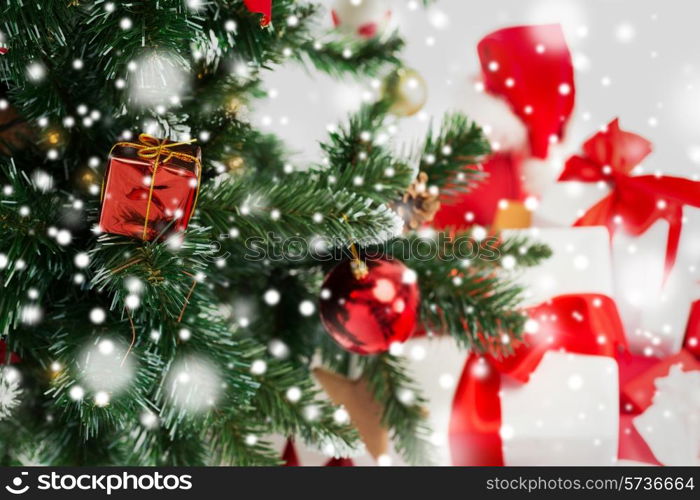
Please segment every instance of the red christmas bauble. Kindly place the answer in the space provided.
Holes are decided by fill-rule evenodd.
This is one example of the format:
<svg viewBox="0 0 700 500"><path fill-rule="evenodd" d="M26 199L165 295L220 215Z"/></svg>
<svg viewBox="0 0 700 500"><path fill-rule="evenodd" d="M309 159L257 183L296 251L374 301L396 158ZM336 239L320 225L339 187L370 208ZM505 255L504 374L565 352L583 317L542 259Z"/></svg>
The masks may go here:
<svg viewBox="0 0 700 500"><path fill-rule="evenodd" d="M418 315L419 292L415 273L397 260L370 260L366 262L367 274L359 279L353 272L351 261L341 262L326 276L321 293L320 308L322 322L329 334L345 349L363 355L386 352L392 343L405 341L413 332L416 326Z"/></svg>

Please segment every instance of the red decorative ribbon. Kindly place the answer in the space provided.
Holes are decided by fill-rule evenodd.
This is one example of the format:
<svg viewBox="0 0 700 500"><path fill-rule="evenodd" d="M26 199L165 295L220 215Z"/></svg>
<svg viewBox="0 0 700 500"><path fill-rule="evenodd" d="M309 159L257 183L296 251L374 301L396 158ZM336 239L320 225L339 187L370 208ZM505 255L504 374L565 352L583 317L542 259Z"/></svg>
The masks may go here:
<svg viewBox="0 0 700 500"><path fill-rule="evenodd" d="M500 398L501 376L506 375L525 383L534 371L547 351L562 350L572 353L614 357L621 346L626 346L623 327L614 301L606 296L598 294L582 294L578 295L563 295L527 310L529 317L536 322L538 327L536 333L526 335L525 342L515 347L513 355L500 359L472 354L468 358L455 394L450 422L449 437L453 465L468 465L491 466L504 465L501 439L499 433L502 423Z"/></svg>
<svg viewBox="0 0 700 500"><path fill-rule="evenodd" d="M700 207L700 183L677 177L654 175L633 176L632 171L652 150L651 143L638 135L621 130L617 118L605 130L596 134L583 145L583 155L575 155L568 160L559 181L605 182L611 187L611 193L587 211L574 225L579 226L603 225L608 227L612 237L619 227L635 236L643 234L657 221L663 219L670 224L666 250L665 267L667 275L674 265L678 250L682 227L683 205Z"/></svg>
<svg viewBox="0 0 700 500"><path fill-rule="evenodd" d="M272 10L272 0L244 0L244 3L248 9L251 13L255 13L262 14L262 18L260 22L261 26L267 26L271 22Z"/></svg>
<svg viewBox="0 0 700 500"><path fill-rule="evenodd" d="M700 299L692 304L691 310L686 330L684 348L696 356L696 358L700 359Z"/></svg>
<svg viewBox="0 0 700 500"><path fill-rule="evenodd" d="M487 91L506 100L514 112L528 128L531 154L535 157L546 158L551 141L561 139L567 122L573 109L575 97L573 66L570 53L560 24L505 28L490 34L481 40L477 47L482 68L484 82Z"/></svg>

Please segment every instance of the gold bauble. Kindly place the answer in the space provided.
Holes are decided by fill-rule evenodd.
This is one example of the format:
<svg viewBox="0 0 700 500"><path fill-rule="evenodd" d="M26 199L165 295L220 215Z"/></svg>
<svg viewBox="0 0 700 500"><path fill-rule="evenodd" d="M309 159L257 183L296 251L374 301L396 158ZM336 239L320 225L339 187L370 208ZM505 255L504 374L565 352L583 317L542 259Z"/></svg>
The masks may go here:
<svg viewBox="0 0 700 500"><path fill-rule="evenodd" d="M390 104L389 112L400 117L407 117L415 114L421 110L427 100L428 95L427 84L421 75L415 70L408 68L402 68L391 74L386 80L384 87L384 97Z"/></svg>

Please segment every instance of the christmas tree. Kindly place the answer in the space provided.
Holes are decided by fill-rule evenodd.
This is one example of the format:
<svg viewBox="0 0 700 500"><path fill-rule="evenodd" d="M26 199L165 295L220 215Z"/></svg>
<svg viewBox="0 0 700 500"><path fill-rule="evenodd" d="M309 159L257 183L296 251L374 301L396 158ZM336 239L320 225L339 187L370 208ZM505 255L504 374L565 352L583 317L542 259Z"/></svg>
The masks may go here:
<svg viewBox="0 0 700 500"><path fill-rule="evenodd" d="M410 463L430 463L430 430L425 423L424 400L396 346L410 335L453 335L465 349L505 354L522 333L526 318L518 309L523 290L509 280L510 269L534 265L548 254L548 248L522 238L508 239L479 227L466 232L428 227L438 203L479 183L478 162L490 149L481 128L459 112L439 120L421 146L397 147L390 139L393 121L420 108L424 83L401 62L402 36L379 29L345 30L319 31L320 18L328 15L319 5L291 0L256 1L251 0L67 1L26 2L9 0L0 7L0 183L4 187L0 199L0 439L3 464L280 465L280 451L270 444L270 436L284 436L343 456L363 445L347 410L331 401L317 383L313 370L363 381L358 387L372 398L397 451ZM269 96L261 77L281 64L296 64L340 78L376 78L384 82L362 108L332 130L323 144L324 162L296 166L286 144L251 125L247 111ZM438 249L428 257L415 250L423 244ZM470 241L470 257L459 248Z"/></svg>

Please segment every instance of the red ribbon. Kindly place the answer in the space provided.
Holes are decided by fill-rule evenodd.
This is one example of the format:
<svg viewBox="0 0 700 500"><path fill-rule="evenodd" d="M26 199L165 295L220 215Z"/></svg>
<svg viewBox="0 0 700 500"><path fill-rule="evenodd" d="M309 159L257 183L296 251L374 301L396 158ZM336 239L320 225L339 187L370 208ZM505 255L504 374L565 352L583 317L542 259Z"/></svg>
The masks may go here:
<svg viewBox="0 0 700 500"><path fill-rule="evenodd" d="M559 140L563 137L564 129L573 109L575 97L573 66L570 53L560 24L505 28L490 34L480 41L477 48L481 64L485 86L487 91L506 100L514 112L528 128L531 154L535 157L546 159L550 143L554 139Z"/></svg>
<svg viewBox="0 0 700 500"><path fill-rule="evenodd" d="M696 358L700 359L700 300L693 302L691 309L690 316L687 324L685 338L685 343L684 348L696 356Z"/></svg>
<svg viewBox="0 0 700 500"><path fill-rule="evenodd" d="M260 22L261 26L267 26L271 22L272 10L272 0L244 0L244 3L248 9L251 13L255 13L262 14L262 18Z"/></svg>
<svg viewBox="0 0 700 500"><path fill-rule="evenodd" d="M603 225L608 227L612 238L617 228L622 228L630 234L636 236L643 234L657 221L663 219L670 224L666 250L665 267L667 274L673 268L678 250L682 227L683 205L700 207L700 183L677 177L654 175L632 176L632 171L652 150L651 143L638 135L621 130L617 118L605 130L596 134L583 145L583 155L575 155L568 160L559 181L605 182L611 187L611 193L587 211L574 225L579 226Z"/></svg>
<svg viewBox="0 0 700 500"><path fill-rule="evenodd" d="M525 342L515 347L513 355L500 359L472 354L468 357L454 398L450 422L449 437L453 465L470 465L489 466L504 465L501 439L499 433L502 424L500 398L501 376L506 375L523 382L527 381L547 351L562 350L571 353L614 357L620 348L626 346L623 327L614 301L606 296L598 294L561 295L545 303L528 309L528 316L538 324L537 333L526 334Z"/></svg>

